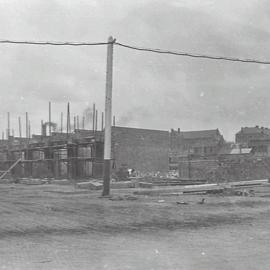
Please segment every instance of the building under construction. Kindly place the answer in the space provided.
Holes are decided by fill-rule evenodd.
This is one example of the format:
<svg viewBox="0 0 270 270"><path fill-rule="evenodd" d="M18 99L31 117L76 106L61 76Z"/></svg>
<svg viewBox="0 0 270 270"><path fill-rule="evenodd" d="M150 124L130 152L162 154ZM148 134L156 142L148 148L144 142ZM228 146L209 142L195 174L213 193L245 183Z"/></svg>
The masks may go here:
<svg viewBox="0 0 270 270"><path fill-rule="evenodd" d="M51 135L46 135L44 130L43 135L32 135L31 138L24 138L9 136L7 140L0 140L0 170L4 172L14 164L16 164L12 170L12 175L19 178L23 177L83 179L92 177L97 178L102 177L103 169L104 132L95 130L75 129L72 133L51 132ZM169 132L165 131L142 129L112 126L112 168L116 171L123 166L135 169L141 172L168 171L169 142Z"/></svg>

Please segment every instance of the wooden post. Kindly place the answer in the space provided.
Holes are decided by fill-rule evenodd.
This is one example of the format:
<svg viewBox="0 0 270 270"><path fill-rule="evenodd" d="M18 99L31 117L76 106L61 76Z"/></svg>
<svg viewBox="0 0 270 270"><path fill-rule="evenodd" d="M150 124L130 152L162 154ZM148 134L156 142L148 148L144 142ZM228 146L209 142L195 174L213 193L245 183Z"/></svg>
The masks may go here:
<svg viewBox="0 0 270 270"><path fill-rule="evenodd" d="M98 110L96 110L95 119L95 131L97 131L98 115Z"/></svg>
<svg viewBox="0 0 270 270"><path fill-rule="evenodd" d="M109 37L108 41L107 50L107 57L106 80L106 86L105 109L105 125L104 148L104 162L103 185L103 190L102 195L107 197L110 193L111 166L111 126L112 118L111 114L112 110L112 90L113 68L113 45L115 41L113 37Z"/></svg>
<svg viewBox="0 0 270 270"><path fill-rule="evenodd" d="M66 128L67 138L68 136L68 135L71 130L70 125L71 127L70 118L70 105L68 101L67 108L67 124Z"/></svg>
<svg viewBox="0 0 270 270"><path fill-rule="evenodd" d="M83 116L82 121L82 129L85 129L85 116Z"/></svg>
<svg viewBox="0 0 270 270"><path fill-rule="evenodd" d="M61 133L63 133L63 112L61 112Z"/></svg>
<svg viewBox="0 0 270 270"><path fill-rule="evenodd" d="M43 136L47 134L44 134L44 130L43 126L45 126L43 124L43 120L41 120L41 135Z"/></svg>
<svg viewBox="0 0 270 270"><path fill-rule="evenodd" d="M51 136L51 102L49 102L49 136Z"/></svg>
<svg viewBox="0 0 270 270"><path fill-rule="evenodd" d="M76 129L76 116L74 116L74 133Z"/></svg>
<svg viewBox="0 0 270 270"><path fill-rule="evenodd" d="M77 115L77 129L80 129L79 120L79 115Z"/></svg>
<svg viewBox="0 0 270 270"><path fill-rule="evenodd" d="M103 131L104 127L104 112L102 112L101 123L101 131Z"/></svg>
<svg viewBox="0 0 270 270"><path fill-rule="evenodd" d="M31 123L29 119L29 124L28 129L29 127L29 132L28 135L29 133L29 138L31 138Z"/></svg>
<svg viewBox="0 0 270 270"><path fill-rule="evenodd" d="M29 132L28 127L28 112L26 112L26 138L30 137L28 135L28 130Z"/></svg>
<svg viewBox="0 0 270 270"><path fill-rule="evenodd" d="M19 136L21 139L22 135L21 124L21 117L18 117L19 131Z"/></svg>
<svg viewBox="0 0 270 270"><path fill-rule="evenodd" d="M8 121L7 119L8 124L7 122L8 127L7 130L7 136L9 140L10 132L10 112L8 112L7 115Z"/></svg>
<svg viewBox="0 0 270 270"><path fill-rule="evenodd" d="M95 111L96 113L95 106L95 102L93 105L93 115L92 128L94 134L95 128Z"/></svg>

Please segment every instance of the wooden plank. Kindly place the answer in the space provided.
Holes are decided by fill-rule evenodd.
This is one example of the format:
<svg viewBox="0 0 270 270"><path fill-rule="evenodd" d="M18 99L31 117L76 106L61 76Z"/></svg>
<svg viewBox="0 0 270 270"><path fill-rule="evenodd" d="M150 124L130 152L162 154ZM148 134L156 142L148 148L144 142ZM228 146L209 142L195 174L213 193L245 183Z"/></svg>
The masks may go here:
<svg viewBox="0 0 270 270"><path fill-rule="evenodd" d="M227 184L231 186L231 187L244 186L260 185L269 183L269 180L267 179L262 179L260 180L249 180L243 181L231 182Z"/></svg>
<svg viewBox="0 0 270 270"><path fill-rule="evenodd" d="M11 165L9 169L3 173L0 177L0 180L4 178L17 164L21 161L21 158L19 158L15 163Z"/></svg>
<svg viewBox="0 0 270 270"><path fill-rule="evenodd" d="M220 191L224 190L224 187L220 185L216 184L205 184L201 185L195 185L175 187L161 188L155 188L151 190L141 190L134 192L134 194L141 195L148 195L153 196L161 194L176 193L188 193L199 192L216 191Z"/></svg>

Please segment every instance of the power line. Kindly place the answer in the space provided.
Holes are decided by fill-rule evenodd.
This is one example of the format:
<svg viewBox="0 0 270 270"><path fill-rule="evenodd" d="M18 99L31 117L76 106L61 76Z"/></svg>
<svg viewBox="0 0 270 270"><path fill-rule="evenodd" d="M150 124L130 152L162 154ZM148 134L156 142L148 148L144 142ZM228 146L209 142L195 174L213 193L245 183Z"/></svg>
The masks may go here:
<svg viewBox="0 0 270 270"><path fill-rule="evenodd" d="M118 46L133 50L149 52L161 54L166 54L193 58L197 58L222 61L237 62L257 64L270 65L270 61L264 60L241 58L221 56L208 55L204 54L200 54L185 52L180 52L168 50L159 49L155 48L150 48L134 46L129 45L118 42L117 43L115 39L111 42L69 42L47 41L31 41L9 40L0 40L0 44L11 44L26 45L57 46L100 46L107 45L113 43Z"/></svg>
<svg viewBox="0 0 270 270"><path fill-rule="evenodd" d="M179 56L208 59L214 60L218 60L236 62L250 63L270 65L270 61L266 61L254 59L249 59L239 58L220 56L207 55L191 53L183 52L179 52L167 50L148 48L133 46L117 42L115 42L116 45L130 49L141 51L157 53L162 54L167 54Z"/></svg>
<svg viewBox="0 0 270 270"><path fill-rule="evenodd" d="M10 44L29 45L41 45L64 46L92 46L105 45L110 44L107 42L92 42L94 43L86 42L66 42L48 41L28 41L4 40L0 40L0 43L5 44Z"/></svg>

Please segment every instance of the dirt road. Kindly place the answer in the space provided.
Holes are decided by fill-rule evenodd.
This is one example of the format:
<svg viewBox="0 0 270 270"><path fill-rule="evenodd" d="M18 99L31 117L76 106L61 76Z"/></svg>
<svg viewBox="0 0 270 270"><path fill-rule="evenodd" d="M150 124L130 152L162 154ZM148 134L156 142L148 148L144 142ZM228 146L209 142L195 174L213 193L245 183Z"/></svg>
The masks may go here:
<svg viewBox="0 0 270 270"><path fill-rule="evenodd" d="M44 185L40 186L14 185L1 184L0 189L0 269L180 269L238 269L269 269L270 261L268 254L270 250L269 240L270 214L270 198L205 196L206 200L204 205L198 204L201 196L155 197L141 197L137 200L131 201L126 200L114 201L99 198L100 193L76 189L71 186ZM131 191L114 191L115 195L127 194ZM188 205L175 204L184 200Z"/></svg>

